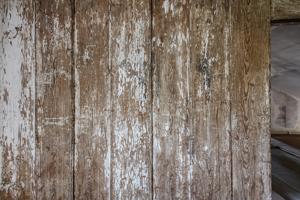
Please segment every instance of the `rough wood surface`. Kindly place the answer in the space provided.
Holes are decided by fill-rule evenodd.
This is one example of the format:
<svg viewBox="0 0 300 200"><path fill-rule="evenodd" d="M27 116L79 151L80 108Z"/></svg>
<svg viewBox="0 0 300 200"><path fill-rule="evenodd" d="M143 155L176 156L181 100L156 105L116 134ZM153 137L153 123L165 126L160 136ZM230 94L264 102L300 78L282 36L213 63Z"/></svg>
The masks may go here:
<svg viewBox="0 0 300 200"><path fill-rule="evenodd" d="M270 72L269 67L269 49L270 19L269 12L270 8L269 1L261 0L248 1L244 0L235 3L232 7L232 39L231 66L230 72L231 112L232 140L232 161L233 199L239 200L242 199L262 199L271 200L270 170L270 132L269 134L270 122L269 81Z"/></svg>
<svg viewBox="0 0 300 200"><path fill-rule="evenodd" d="M154 134L153 148L154 152L154 199L229 199L231 195L230 134L228 81L229 63L228 45L229 41L229 27L227 23L229 8L225 1L213 2L208 1L202 2L174 1L154 1L153 8L153 27L154 77L153 81L154 97L153 104L154 110L153 114Z"/></svg>
<svg viewBox="0 0 300 200"><path fill-rule="evenodd" d="M190 194L191 186L191 162L190 158L191 152L192 131L191 126L191 116L189 107L191 99L189 94L190 74L190 52L189 47L190 43L189 20L189 5L187 1L167 1L153 1L153 99L153 185L154 199L188 199Z"/></svg>
<svg viewBox="0 0 300 200"><path fill-rule="evenodd" d="M300 1L298 0L271 0L272 4L271 16L272 20L287 20L300 19Z"/></svg>
<svg viewBox="0 0 300 200"><path fill-rule="evenodd" d="M74 118L74 100L73 95L74 89L72 81L72 24L72 8L71 1L62 1L60 0L48 1L41 0L36 2L36 77L36 87L37 103L36 107L37 147L36 167L37 173L37 199L71 199L73 195L72 190L73 181L72 150L72 141Z"/></svg>
<svg viewBox="0 0 300 200"><path fill-rule="evenodd" d="M144 0L95 0L79 1L59 0L49 1L41 0L34 2L30 0L1 0L0 52L0 199L227 199L271 199L270 169L269 100L269 44L270 2L263 0L241 1Z"/></svg>
<svg viewBox="0 0 300 200"><path fill-rule="evenodd" d="M151 20L150 13L150 4L149 0L134 1L135 0L116 0L111 1L110 26L110 34L111 40L110 44L111 84L112 131L111 186L111 197L114 199L151 199L151 166L152 162L151 155L151 122L150 118L151 114L151 98L150 59L151 46L150 29L150 24Z"/></svg>
<svg viewBox="0 0 300 200"><path fill-rule="evenodd" d="M230 53L233 49L230 48L231 32L231 15L229 1L224 0L214 1L195 2L192 0L190 13L191 23L191 38L190 42L191 52L191 66L189 74L191 75L189 88L191 97L191 105L190 110L192 114L191 117L192 136L190 139L190 149L192 177L191 193L192 199L222 199L226 200L231 198L231 180L230 117L229 73L230 67Z"/></svg>
<svg viewBox="0 0 300 200"><path fill-rule="evenodd" d="M111 105L109 52L109 0L89 0L87 1L76 1L75 10L76 27L75 28L75 49L76 63L75 77L76 85L75 90L76 118L75 125L76 129L75 168L75 195L76 199L109 199L110 191L110 138L111 134L110 129L110 105Z"/></svg>
<svg viewBox="0 0 300 200"><path fill-rule="evenodd" d="M34 73L34 6L32 0L1 0L0 3L0 199L32 199L35 197L34 188L34 171L35 143L34 134L35 127L34 106L35 102Z"/></svg>

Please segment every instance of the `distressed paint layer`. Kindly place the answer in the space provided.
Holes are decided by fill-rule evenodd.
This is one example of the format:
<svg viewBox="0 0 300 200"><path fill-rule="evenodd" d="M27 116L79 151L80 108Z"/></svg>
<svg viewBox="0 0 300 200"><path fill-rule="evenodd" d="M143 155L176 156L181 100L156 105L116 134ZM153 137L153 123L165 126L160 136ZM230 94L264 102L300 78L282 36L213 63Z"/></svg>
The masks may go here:
<svg viewBox="0 0 300 200"><path fill-rule="evenodd" d="M34 107L35 103L34 72L34 9L33 2L29 0L22 1L18 0L2 0L0 3L0 93L0 199L32 199L35 197L34 188L34 169L35 145L34 128L35 119L34 115L35 111Z"/></svg>
<svg viewBox="0 0 300 200"><path fill-rule="evenodd" d="M72 62L72 8L71 1L62 1L58 0L52 1L47 1L41 0L36 2L36 56L37 61L36 70L36 88L37 102L36 106L37 132L37 155L36 159L37 189L37 199L71 199L73 195L72 186L73 186L72 145L72 137L74 126L74 99L73 95L74 89L72 78L73 69Z"/></svg>
<svg viewBox="0 0 300 200"><path fill-rule="evenodd" d="M34 3L29 0L3 0L0 4L1 15L0 28L0 106L0 199L111 199L191 199L270 199L269 112L268 58L269 20L270 3L262 0L236 2L230 1L152 0L136 1L130 0L46 1L40 0ZM36 4L37 28L34 28L34 4ZM75 152L72 144L74 132L76 145ZM35 52L34 47L35 30L37 34ZM72 161L75 154L75 167ZM37 57L35 70L35 53Z"/></svg>
<svg viewBox="0 0 300 200"><path fill-rule="evenodd" d="M75 89L76 117L75 126L76 130L75 167L75 195L76 199L110 199L110 139L111 135L110 126L111 106L109 51L109 0L89 0L87 1L76 1L75 44L75 54L76 62L75 77L76 84Z"/></svg>
<svg viewBox="0 0 300 200"><path fill-rule="evenodd" d="M213 2L207 1L200 2L186 1L166 0L162 2L154 1L153 11L154 17L153 23L154 81L153 121L154 148L154 199L230 199L231 193L230 136L229 93L228 73L229 69L229 35L230 27L228 23L229 19L229 5L224 1Z"/></svg>
<svg viewBox="0 0 300 200"><path fill-rule="evenodd" d="M111 134L112 139L111 178L111 195L112 199L151 199L151 123L150 119L151 101L150 62L150 19L150 2L147 0L138 1L126 0L115 0L111 1L110 28L110 36L111 40L110 51L111 70L112 120Z"/></svg>
<svg viewBox="0 0 300 200"><path fill-rule="evenodd" d="M192 172L189 167L191 165L190 159L192 135L190 106L191 102L191 98L189 92L191 72L190 59L190 46L189 12L190 6L188 1L164 0L166 1L153 1L153 68L154 72L153 77L153 171L153 182L154 199L188 199L190 196Z"/></svg>
<svg viewBox="0 0 300 200"><path fill-rule="evenodd" d="M191 143L192 147L191 152L191 164L192 174L191 193L192 199L222 199L226 200L231 198L231 173L230 130L230 108L229 85L230 53L232 50L230 46L231 21L230 14L230 8L227 0L216 1L192 2L190 11L191 23L191 52L192 58L191 73L191 87L190 85L192 103L191 107L192 117L192 131L193 135Z"/></svg>

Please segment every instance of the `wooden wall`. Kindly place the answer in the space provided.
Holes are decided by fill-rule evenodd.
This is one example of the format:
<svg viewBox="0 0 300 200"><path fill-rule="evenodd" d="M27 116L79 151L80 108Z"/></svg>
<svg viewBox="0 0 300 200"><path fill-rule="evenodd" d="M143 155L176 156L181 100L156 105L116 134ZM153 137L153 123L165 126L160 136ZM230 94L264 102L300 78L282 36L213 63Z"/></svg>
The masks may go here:
<svg viewBox="0 0 300 200"><path fill-rule="evenodd" d="M208 199L264 199L271 200L270 168L269 101L269 46L270 2L263 0L213 0L194 1L190 0L52 0L1 0L0 5L0 39L0 182L0 199Z"/></svg>

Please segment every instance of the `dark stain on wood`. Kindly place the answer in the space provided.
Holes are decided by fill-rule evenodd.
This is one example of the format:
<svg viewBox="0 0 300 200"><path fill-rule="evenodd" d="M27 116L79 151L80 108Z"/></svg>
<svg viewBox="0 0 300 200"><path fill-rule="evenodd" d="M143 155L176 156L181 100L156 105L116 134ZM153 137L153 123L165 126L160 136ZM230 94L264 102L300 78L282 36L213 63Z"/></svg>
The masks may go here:
<svg viewBox="0 0 300 200"><path fill-rule="evenodd" d="M211 80L211 66L209 62L209 59L208 58L204 58L201 62L197 67L198 71L204 76L204 80L203 84L206 85L207 88L210 88Z"/></svg>

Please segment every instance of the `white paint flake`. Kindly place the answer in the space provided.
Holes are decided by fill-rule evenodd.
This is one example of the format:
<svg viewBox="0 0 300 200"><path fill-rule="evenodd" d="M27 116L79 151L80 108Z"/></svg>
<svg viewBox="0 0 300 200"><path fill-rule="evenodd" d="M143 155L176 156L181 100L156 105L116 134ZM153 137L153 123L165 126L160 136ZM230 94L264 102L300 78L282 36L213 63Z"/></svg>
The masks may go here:
<svg viewBox="0 0 300 200"><path fill-rule="evenodd" d="M165 0L163 3L163 8L166 15L169 11L170 6L169 1L170 0Z"/></svg>

